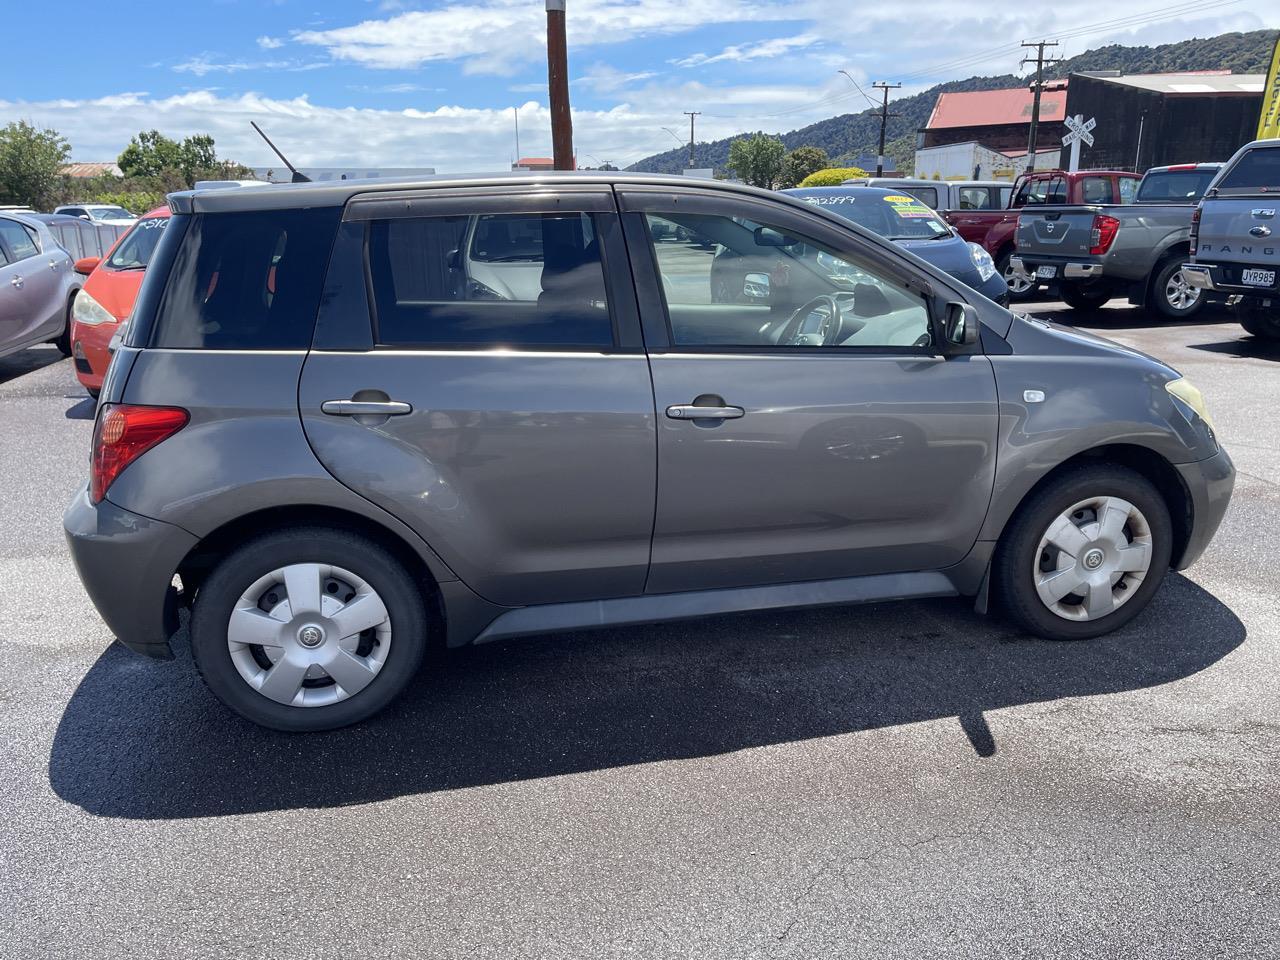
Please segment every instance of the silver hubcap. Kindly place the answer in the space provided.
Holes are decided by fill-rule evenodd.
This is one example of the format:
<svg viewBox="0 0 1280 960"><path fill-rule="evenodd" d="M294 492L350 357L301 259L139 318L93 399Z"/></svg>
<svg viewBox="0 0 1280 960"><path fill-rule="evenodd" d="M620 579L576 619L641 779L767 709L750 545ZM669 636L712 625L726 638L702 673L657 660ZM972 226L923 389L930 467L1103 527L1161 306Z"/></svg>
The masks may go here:
<svg viewBox="0 0 1280 960"><path fill-rule="evenodd" d="M365 581L343 568L325 564L299 563L277 569L256 580L239 598L228 622L227 639L232 662L246 683L268 699L291 706L312 707L330 705L355 695L368 686L386 662L392 637L389 615L377 592Z"/></svg>
<svg viewBox="0 0 1280 960"><path fill-rule="evenodd" d="M1024 271L1015 269L1010 263L1004 271L1003 276L1007 285L1012 293L1019 294L1027 292L1032 287L1032 277Z"/></svg>
<svg viewBox="0 0 1280 960"><path fill-rule="evenodd" d="M1032 573L1037 593L1044 605L1056 615L1068 620L1092 621L1112 613L1133 596L1149 571L1151 556L1151 529L1145 517L1132 503L1117 497L1097 497L1078 502L1062 513L1051 523L1040 541L1035 556Z"/></svg>
<svg viewBox="0 0 1280 960"><path fill-rule="evenodd" d="M1200 289L1192 286L1186 279L1181 270L1173 272L1166 285L1165 292L1167 302L1173 307L1180 310L1188 308L1196 303L1202 294Z"/></svg>

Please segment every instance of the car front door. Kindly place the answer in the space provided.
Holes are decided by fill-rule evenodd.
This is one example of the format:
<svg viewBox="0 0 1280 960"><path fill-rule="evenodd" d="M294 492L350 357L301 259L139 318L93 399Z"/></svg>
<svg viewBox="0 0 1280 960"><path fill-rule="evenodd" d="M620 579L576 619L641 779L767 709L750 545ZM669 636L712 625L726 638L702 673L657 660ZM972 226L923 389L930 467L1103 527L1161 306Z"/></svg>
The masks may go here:
<svg viewBox="0 0 1280 960"><path fill-rule="evenodd" d="M658 418L658 499L648 592L661 592L827 579L948 567L966 556L975 543L993 488L998 399L991 364L979 350L945 358L935 349L931 313L956 295L908 265L890 248L780 203L711 193L633 187L620 193L651 365Z"/></svg>
<svg viewBox="0 0 1280 960"><path fill-rule="evenodd" d="M531 191L439 190L364 196L349 203L332 258L314 346L304 367L298 398L306 434L318 457L338 480L412 526L470 588L493 603L514 605L620 597L642 593L648 567L656 484L656 441L652 389L617 211L609 187Z"/></svg>

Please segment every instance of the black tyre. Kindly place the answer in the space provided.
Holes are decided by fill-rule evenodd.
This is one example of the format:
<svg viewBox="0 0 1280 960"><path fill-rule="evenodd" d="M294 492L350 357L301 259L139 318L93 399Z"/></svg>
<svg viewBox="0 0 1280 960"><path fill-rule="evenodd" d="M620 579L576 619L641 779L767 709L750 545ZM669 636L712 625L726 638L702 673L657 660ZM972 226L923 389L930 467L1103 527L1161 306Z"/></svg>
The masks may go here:
<svg viewBox="0 0 1280 960"><path fill-rule="evenodd" d="M1083 285L1068 281L1061 281L1060 286L1061 299L1074 309L1088 311L1100 309L1112 298L1112 292L1105 287L1093 285Z"/></svg>
<svg viewBox="0 0 1280 960"><path fill-rule="evenodd" d="M100 396L100 388L86 387L86 391L89 396L94 399L98 400Z"/></svg>
<svg viewBox="0 0 1280 960"><path fill-rule="evenodd" d="M309 732L346 726L370 717L400 694L419 669L427 642L428 622L421 590L401 564L387 551L363 537L327 528L304 528L263 536L230 553L200 585L191 619L191 646L195 662L208 687L226 706L255 723L282 731Z"/></svg>
<svg viewBox="0 0 1280 960"><path fill-rule="evenodd" d="M1244 330L1254 336L1269 341L1280 341L1280 308L1273 307L1269 311L1261 306L1240 304L1237 308L1237 316Z"/></svg>
<svg viewBox="0 0 1280 960"><path fill-rule="evenodd" d="M1011 301L1021 301L1030 299L1036 293L1037 283L1029 275L1024 272L1014 270L1010 262L1013 253L1012 249L1007 249L999 254L995 261L997 270L1004 279L1008 288Z"/></svg>
<svg viewBox="0 0 1280 960"><path fill-rule="evenodd" d="M1047 639L1072 640L1095 637L1121 627L1139 614L1156 592L1169 566L1172 548L1172 527L1167 506L1157 489L1143 476L1123 466L1100 464L1074 468L1054 478L1029 497L1009 523L997 551L993 571L996 598L1010 619L1027 631Z"/></svg>
<svg viewBox="0 0 1280 960"><path fill-rule="evenodd" d="M1162 317L1175 320L1189 318L1200 312L1205 302L1204 291L1189 284L1181 270L1186 257L1180 256L1165 260L1159 265L1152 278L1147 301Z"/></svg>
<svg viewBox="0 0 1280 960"><path fill-rule="evenodd" d="M72 353L72 348L70 339L72 318L72 304L74 300L74 296L68 301L65 313L64 326L61 333L53 340L51 341L64 357L70 357Z"/></svg>

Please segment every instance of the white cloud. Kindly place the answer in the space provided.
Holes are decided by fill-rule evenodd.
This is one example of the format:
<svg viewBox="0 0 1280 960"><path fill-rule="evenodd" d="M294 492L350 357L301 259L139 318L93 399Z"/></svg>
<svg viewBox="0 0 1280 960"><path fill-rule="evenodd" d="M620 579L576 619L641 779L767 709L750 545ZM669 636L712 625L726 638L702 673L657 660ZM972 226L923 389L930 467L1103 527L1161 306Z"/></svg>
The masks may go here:
<svg viewBox="0 0 1280 960"><path fill-rule="evenodd" d="M265 50L271 50L281 48L286 42L282 39L264 35L258 37L256 42L259 47Z"/></svg>
<svg viewBox="0 0 1280 960"><path fill-rule="evenodd" d="M728 46L718 54L697 53L687 57L668 60L671 64L686 68L721 62L740 62L761 59L771 59L796 50L814 46L823 42L823 38L812 34L803 34L798 36L774 38L758 42Z"/></svg>
<svg viewBox="0 0 1280 960"><path fill-rule="evenodd" d="M527 63L545 56L545 11L543 5L529 0L480 0L472 5L457 3L434 10L404 12L391 17L333 29L300 31L293 36L299 42L324 47L333 57L377 68L409 68L433 61L463 61L464 72L509 75ZM801 18L794 7L774 0L649 0L582 0L574 3L566 24L571 49L678 33L709 25L753 21L781 21Z"/></svg>
<svg viewBox="0 0 1280 960"><path fill-rule="evenodd" d="M331 64L327 61L275 60L263 61L219 61L211 53L201 53L187 60L174 64L172 70L179 73L186 73L201 77L214 73L223 73L230 74L248 71L281 70L294 72L307 71L324 68Z"/></svg>

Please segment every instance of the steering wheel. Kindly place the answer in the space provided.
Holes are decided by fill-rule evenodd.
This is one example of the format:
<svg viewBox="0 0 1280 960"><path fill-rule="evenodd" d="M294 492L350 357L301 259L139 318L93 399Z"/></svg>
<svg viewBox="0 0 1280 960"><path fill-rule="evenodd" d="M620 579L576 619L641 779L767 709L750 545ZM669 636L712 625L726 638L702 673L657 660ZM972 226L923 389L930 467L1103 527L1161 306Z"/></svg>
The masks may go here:
<svg viewBox="0 0 1280 960"><path fill-rule="evenodd" d="M792 346L828 346L838 344L841 339L844 323L840 307L835 297L830 295L821 295L814 298L804 304L791 315L777 342L781 345ZM812 319L815 315L821 317L816 322Z"/></svg>

